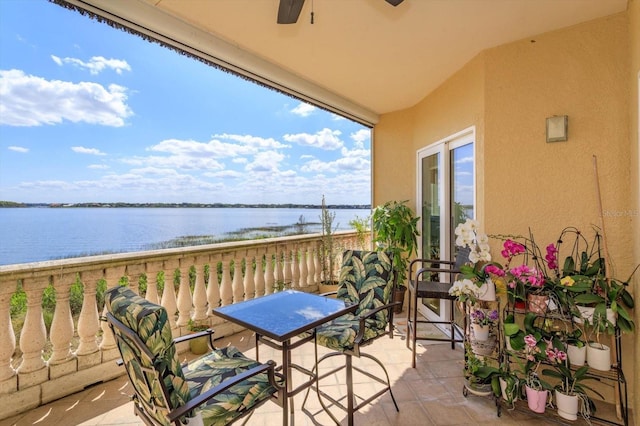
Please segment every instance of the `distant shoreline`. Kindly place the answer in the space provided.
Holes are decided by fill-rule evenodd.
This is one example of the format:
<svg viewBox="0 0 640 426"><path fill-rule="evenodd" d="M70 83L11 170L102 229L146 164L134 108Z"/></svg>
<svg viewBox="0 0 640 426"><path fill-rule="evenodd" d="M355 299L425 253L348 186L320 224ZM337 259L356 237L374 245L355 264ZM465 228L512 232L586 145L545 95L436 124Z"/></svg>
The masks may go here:
<svg viewBox="0 0 640 426"><path fill-rule="evenodd" d="M306 204L250 204L208 203L126 203L122 202L108 203L93 202L87 203L22 203L6 201L0 201L0 208L281 208L304 209L321 209L322 205ZM327 205L327 209L371 209L371 205Z"/></svg>

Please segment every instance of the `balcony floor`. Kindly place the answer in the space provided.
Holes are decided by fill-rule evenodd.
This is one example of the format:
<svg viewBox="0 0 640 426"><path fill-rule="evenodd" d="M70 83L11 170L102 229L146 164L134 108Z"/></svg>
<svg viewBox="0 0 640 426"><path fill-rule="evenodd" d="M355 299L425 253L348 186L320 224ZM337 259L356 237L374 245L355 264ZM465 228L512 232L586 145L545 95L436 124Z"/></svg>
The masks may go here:
<svg viewBox="0 0 640 426"><path fill-rule="evenodd" d="M417 369L410 368L411 352L406 347L403 335L397 330L393 339L383 338L365 349L386 363L400 412L396 412L388 392L356 413L355 423L359 425L377 426L390 425L493 425L497 423L508 425L529 425L556 424L552 419L536 417L526 413L502 409L502 417L497 417L494 401L489 397L463 396L463 352L460 347L452 351L447 343L423 342L418 348ZM57 426L80 425L143 425L142 421L134 415L132 405L127 394L131 392L126 376L100 384L17 416L0 421L0 426L19 425L42 425ZM333 425L328 415L321 410L315 392L310 395L304 412L300 409L305 391L295 397L295 424L300 425ZM282 425L282 410L276 404L269 402L256 410L247 425ZM234 345L249 356L255 357L254 338L246 332L216 341L217 346ZM313 345L307 343L293 352L293 361L306 365L313 365ZM279 360L277 353L262 345L260 349L260 358ZM356 385L356 394L359 388L371 389L371 379L366 379ZM599 402L598 415L602 416L613 411ZM401 314L395 321L400 330L404 330L405 319ZM346 424L345 415L338 410L334 413ZM331 361L344 362L343 357L334 357ZM581 420L570 424L587 424Z"/></svg>

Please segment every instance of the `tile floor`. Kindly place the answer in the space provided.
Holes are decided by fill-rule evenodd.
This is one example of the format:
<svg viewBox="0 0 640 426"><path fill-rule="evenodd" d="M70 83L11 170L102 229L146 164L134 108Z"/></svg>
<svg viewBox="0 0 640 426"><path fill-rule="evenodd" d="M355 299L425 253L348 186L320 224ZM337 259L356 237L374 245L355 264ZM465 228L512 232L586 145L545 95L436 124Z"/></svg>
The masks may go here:
<svg viewBox="0 0 640 426"><path fill-rule="evenodd" d="M408 426L413 425L530 425L557 424L548 418L537 418L525 412L502 410L502 416L498 417L494 402L490 397L463 396L463 351L459 348L451 350L449 344L425 342L418 347L418 360L416 369L410 367L411 352L406 348L404 337L397 332L393 339L381 338L366 349L386 364L392 384L393 392L400 409L397 413L388 392L360 410L355 417L355 425L379 426L396 425ZM144 424L133 413L132 405L127 395L131 391L127 378L124 377L91 387L83 391L14 417L0 421L0 426L48 425L53 426L86 425L101 425L136 426ZM301 407L305 391L294 397L295 425L316 425L329 426L334 424L320 406L315 393L311 393L303 411ZM282 410L276 404L269 402L255 411L247 424L251 426L282 424ZM254 338L246 332L217 341L218 346L233 344L249 356L255 357ZM307 343L293 353L294 362L313 366L313 345ZM371 379L357 379L356 391L371 391L373 387ZM260 358L278 360L279 354L262 345L260 349ZM334 410L342 424L346 424L345 414ZM337 392L342 392L336 383L327 382ZM354 364L361 361L367 368L366 359L354 360ZM397 321L401 327L405 319L400 316ZM598 405L600 414L609 410ZM341 356L331 360L344 362ZM587 424L581 420L570 424Z"/></svg>

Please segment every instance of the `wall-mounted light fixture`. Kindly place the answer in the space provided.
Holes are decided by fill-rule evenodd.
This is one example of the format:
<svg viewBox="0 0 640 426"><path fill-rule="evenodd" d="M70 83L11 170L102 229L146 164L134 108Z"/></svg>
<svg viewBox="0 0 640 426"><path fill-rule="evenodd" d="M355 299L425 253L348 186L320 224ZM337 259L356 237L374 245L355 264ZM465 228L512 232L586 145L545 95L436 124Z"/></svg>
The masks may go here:
<svg viewBox="0 0 640 426"><path fill-rule="evenodd" d="M568 118L567 114L562 116L554 116L546 118L546 142L552 142L567 141L568 137Z"/></svg>

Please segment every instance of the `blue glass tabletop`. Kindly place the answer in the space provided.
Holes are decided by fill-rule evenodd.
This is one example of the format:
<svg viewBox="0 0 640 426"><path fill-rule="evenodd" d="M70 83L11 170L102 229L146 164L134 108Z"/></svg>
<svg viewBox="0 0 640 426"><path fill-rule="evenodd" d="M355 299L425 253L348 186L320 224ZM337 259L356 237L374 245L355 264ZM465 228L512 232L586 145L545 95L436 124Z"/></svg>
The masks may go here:
<svg viewBox="0 0 640 426"><path fill-rule="evenodd" d="M357 305L346 303L342 300L294 290L286 290L261 297L213 309L214 314L261 334L279 341L284 341L301 333L310 330L323 323L357 309Z"/></svg>

